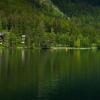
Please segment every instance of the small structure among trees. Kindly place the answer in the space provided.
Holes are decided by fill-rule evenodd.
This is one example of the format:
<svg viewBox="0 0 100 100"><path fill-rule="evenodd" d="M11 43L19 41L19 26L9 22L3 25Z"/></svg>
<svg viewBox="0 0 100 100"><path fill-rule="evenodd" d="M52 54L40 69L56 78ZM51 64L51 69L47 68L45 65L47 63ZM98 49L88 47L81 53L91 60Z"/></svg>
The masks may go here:
<svg viewBox="0 0 100 100"><path fill-rule="evenodd" d="M2 32L0 32L0 43L1 45L3 41L4 43L4 33Z"/></svg>
<svg viewBox="0 0 100 100"><path fill-rule="evenodd" d="M22 35L22 39L21 43L24 44L25 43L26 35Z"/></svg>

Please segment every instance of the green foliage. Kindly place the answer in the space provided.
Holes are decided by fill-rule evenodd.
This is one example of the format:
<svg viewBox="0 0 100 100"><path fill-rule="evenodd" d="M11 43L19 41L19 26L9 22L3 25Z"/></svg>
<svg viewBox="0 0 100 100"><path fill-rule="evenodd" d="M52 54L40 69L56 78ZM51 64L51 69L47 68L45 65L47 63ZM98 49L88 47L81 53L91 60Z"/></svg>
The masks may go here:
<svg viewBox="0 0 100 100"><path fill-rule="evenodd" d="M53 45L54 46L58 45L65 46L85 47L88 47L92 45L92 44L96 44L96 46L100 47L100 8L97 3L98 3L98 0L92 1L89 4L89 0L86 1L82 0L81 1L77 0L61 0L63 1L57 0L1 0L0 3L0 32L5 31L5 45L13 47L21 45L21 35L24 34L26 35L25 43L24 45L28 47L34 47L49 48Z"/></svg>
<svg viewBox="0 0 100 100"><path fill-rule="evenodd" d="M51 33L49 33L45 32L41 37L40 42L40 47L43 48L49 48L54 44L55 40L55 34Z"/></svg>
<svg viewBox="0 0 100 100"><path fill-rule="evenodd" d="M79 38L77 38L74 42L74 46L76 47L80 47L81 46L80 42L81 43Z"/></svg>
<svg viewBox="0 0 100 100"><path fill-rule="evenodd" d="M10 47L14 47L19 46L20 42L21 44L21 40L15 33L11 32L7 32L9 33L6 33L5 42L6 46Z"/></svg>

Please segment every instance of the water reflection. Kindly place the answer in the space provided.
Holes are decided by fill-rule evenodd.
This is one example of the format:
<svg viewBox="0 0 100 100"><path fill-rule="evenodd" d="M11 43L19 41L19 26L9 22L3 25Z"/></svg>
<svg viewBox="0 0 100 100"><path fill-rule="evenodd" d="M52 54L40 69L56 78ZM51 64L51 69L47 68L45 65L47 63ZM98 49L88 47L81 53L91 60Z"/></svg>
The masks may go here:
<svg viewBox="0 0 100 100"><path fill-rule="evenodd" d="M83 51L78 50L62 51L63 50L55 51L36 51L24 49L20 50L12 50L6 49L8 50L1 50L0 53L0 100L67 100L65 99L72 100L94 100L95 97L95 100L99 97L100 89L100 61L99 63L100 57L100 52L98 51L94 53L93 51L89 50L81 50Z"/></svg>
<svg viewBox="0 0 100 100"><path fill-rule="evenodd" d="M22 49L21 54L22 52L21 58L22 56L22 61L24 64L25 58L25 49Z"/></svg>

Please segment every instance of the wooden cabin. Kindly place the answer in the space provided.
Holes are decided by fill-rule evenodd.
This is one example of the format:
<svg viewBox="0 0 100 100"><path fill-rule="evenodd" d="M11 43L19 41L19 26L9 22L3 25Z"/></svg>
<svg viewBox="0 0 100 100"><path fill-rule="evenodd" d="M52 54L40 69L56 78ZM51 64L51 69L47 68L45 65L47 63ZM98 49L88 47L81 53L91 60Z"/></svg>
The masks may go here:
<svg viewBox="0 0 100 100"><path fill-rule="evenodd" d="M4 42L4 33L2 32L0 32L0 43Z"/></svg>

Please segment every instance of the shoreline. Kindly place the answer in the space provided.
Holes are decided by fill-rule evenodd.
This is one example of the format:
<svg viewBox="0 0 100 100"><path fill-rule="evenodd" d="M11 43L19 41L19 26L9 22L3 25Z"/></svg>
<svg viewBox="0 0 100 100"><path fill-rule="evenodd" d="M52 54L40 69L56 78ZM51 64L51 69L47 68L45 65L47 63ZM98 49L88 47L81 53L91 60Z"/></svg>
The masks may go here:
<svg viewBox="0 0 100 100"><path fill-rule="evenodd" d="M83 48L84 47L79 48L75 47L52 47L49 49L60 50L65 50L63 49L68 50L88 50L93 49L91 47Z"/></svg>
<svg viewBox="0 0 100 100"><path fill-rule="evenodd" d="M18 47L10 47L0 46L0 49L6 49L4 48L9 49L35 49L40 50L38 49L42 49L46 50L44 49L50 50L48 49L57 50L90 50L92 49L95 50L99 48L95 47L55 47L57 46L53 47L47 48L33 47L35 48L29 47L22 47L24 46Z"/></svg>

